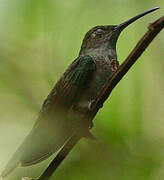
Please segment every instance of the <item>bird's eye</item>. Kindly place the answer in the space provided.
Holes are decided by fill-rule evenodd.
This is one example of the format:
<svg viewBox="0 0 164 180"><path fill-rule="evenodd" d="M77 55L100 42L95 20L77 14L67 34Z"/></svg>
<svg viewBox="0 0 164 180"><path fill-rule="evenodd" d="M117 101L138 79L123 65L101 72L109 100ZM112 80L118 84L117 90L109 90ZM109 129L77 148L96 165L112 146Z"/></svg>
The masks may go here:
<svg viewBox="0 0 164 180"><path fill-rule="evenodd" d="M100 35L101 33L101 35L104 34L105 31L101 29L97 29L96 32L96 34Z"/></svg>
<svg viewBox="0 0 164 180"><path fill-rule="evenodd" d="M98 37L96 38L100 38L104 35L105 31L101 29L97 29L96 31L91 34L92 39L93 38Z"/></svg>

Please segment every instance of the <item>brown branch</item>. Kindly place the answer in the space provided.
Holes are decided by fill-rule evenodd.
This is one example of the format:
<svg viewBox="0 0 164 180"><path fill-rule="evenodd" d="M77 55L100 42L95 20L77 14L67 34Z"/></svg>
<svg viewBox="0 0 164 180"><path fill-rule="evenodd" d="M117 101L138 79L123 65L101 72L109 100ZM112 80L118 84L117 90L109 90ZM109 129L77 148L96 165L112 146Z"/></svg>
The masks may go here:
<svg viewBox="0 0 164 180"><path fill-rule="evenodd" d="M94 103L92 107L94 110L92 114L90 114L91 119L93 119L98 111L102 106L102 105L109 96L110 95L112 91L123 77L137 60L148 46L157 35L164 27L164 16L149 25L148 30L145 34L140 40L132 51L126 59L113 74L104 86L100 95ZM80 136L74 136L68 141L60 151L58 154L50 164L43 174L42 174L38 180L48 180L50 177L72 149L75 145L81 138Z"/></svg>

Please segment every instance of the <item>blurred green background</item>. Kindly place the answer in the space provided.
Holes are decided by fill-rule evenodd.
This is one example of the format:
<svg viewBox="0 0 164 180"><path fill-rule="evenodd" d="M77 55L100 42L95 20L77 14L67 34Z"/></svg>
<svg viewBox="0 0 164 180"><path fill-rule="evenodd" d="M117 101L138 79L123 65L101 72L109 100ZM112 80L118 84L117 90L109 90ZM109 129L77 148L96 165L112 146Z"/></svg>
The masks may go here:
<svg viewBox="0 0 164 180"><path fill-rule="evenodd" d="M35 121L42 103L58 79L65 70L68 65L77 57L81 42L86 32L95 25L114 24L118 24L140 13L153 7L160 6L161 9L144 17L128 27L120 36L117 46L118 58L121 63L136 44L136 43L147 30L147 25L163 15L164 0L155 1L151 0L140 1L136 0L68 0L0 0L0 107L0 173L7 162L29 132ZM157 180L161 180L164 176L164 84L164 35L162 31L145 52L139 60L118 85L97 115L94 121L94 127L92 131L97 138L96 142L84 139L80 141L59 168L51 179L66 180ZM26 168L18 168L5 179L9 180L20 180L22 176L37 177L46 167L52 157L51 158L37 165Z"/></svg>

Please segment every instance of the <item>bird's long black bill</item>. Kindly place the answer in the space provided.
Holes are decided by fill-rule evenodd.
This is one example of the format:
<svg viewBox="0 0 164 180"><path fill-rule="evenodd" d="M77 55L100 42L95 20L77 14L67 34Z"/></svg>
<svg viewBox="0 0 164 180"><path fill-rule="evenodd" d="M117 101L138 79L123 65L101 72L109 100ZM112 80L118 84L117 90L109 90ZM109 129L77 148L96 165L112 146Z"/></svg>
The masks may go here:
<svg viewBox="0 0 164 180"><path fill-rule="evenodd" d="M117 30L121 32L122 30L135 21L144 16L152 12L157 10L158 9L160 8L158 7L154 7L156 8L153 8L149 10L134 17L122 23L116 27L116 32Z"/></svg>

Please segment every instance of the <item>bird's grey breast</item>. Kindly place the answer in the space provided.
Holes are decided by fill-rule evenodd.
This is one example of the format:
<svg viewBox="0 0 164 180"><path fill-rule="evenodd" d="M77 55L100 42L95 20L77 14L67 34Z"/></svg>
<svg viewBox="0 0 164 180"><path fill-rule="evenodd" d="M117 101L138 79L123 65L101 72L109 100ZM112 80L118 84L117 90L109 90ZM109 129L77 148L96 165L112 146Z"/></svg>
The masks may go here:
<svg viewBox="0 0 164 180"><path fill-rule="evenodd" d="M95 97L96 99L99 94L102 88L105 83L110 77L112 73L111 64L109 59L107 58L109 57L99 56L95 56L95 57L93 56L94 61L96 65L96 69L93 76L91 81L87 90L89 92L87 93L89 97L88 98L94 99Z"/></svg>
<svg viewBox="0 0 164 180"><path fill-rule="evenodd" d="M87 87L83 93L84 94L81 94L80 98L76 105L76 107L80 108L81 109L88 109L90 103L92 103L99 95L101 91L103 86L110 77L112 73L112 71L110 61L106 56L106 58L103 56L91 56L93 59L96 65L96 69L94 73L93 73L89 83Z"/></svg>

